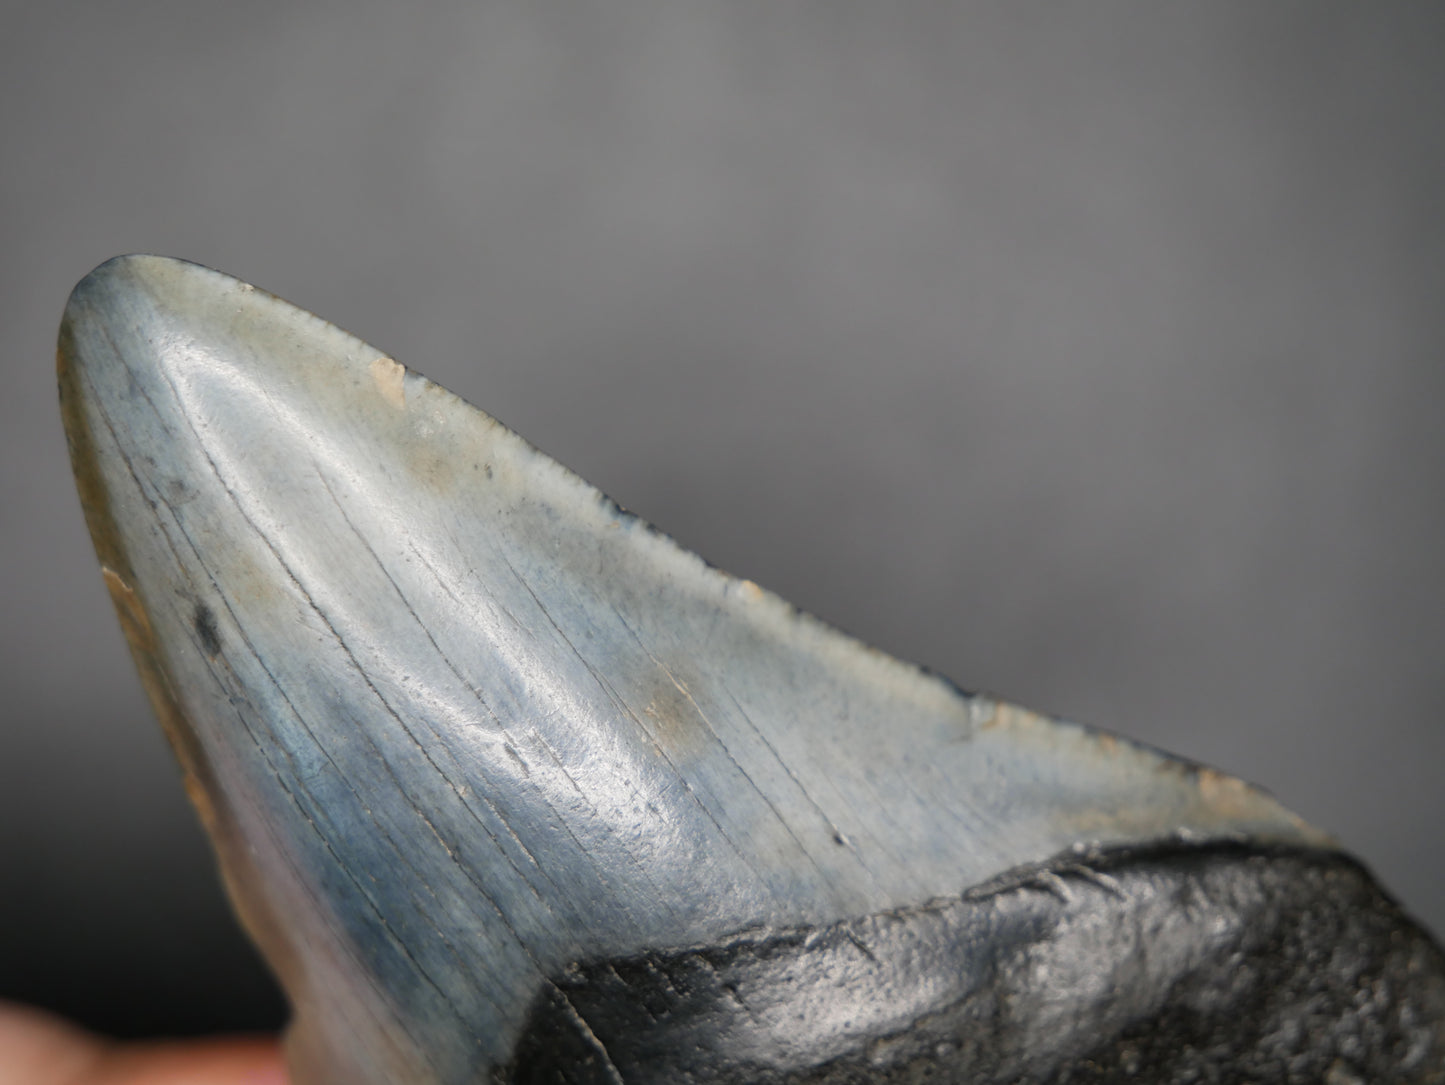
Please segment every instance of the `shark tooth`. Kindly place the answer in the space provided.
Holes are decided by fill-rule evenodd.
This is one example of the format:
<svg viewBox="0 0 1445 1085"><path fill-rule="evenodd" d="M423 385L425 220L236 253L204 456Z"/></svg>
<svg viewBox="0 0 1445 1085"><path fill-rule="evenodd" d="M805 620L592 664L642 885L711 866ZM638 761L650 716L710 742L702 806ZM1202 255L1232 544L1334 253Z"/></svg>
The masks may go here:
<svg viewBox="0 0 1445 1085"><path fill-rule="evenodd" d="M1243 1074L1257 1080L1431 1080L1445 1069L1445 969L1439 949L1329 840L1254 786L1115 737L976 695L856 642L756 586L709 567L477 409L348 334L247 284L188 262L137 255L108 261L76 286L64 316L58 357L63 410L82 502L107 583L149 696L176 752L240 918L278 975L293 1008L287 1051L298 1085L497 1082L835 1082L1104 1080Z"/></svg>

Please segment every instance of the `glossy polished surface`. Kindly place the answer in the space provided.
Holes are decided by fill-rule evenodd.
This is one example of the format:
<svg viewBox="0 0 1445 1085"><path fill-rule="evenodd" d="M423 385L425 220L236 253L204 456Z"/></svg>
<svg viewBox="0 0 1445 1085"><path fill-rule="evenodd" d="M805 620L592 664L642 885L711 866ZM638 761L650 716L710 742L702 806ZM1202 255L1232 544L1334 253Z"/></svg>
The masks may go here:
<svg viewBox="0 0 1445 1085"><path fill-rule="evenodd" d="M1327 841L1257 789L1132 744L977 696L873 651L680 549L489 417L347 334L250 286L195 265L157 257L123 257L105 264L75 288L61 335L61 384L77 476L105 575L153 700L185 767L241 915L279 973L296 1010L291 1052L299 1083L469 1082L510 1061L534 1000L571 964L765 931L825 925L955 896L1006 871L1070 851L1171 840L1325 846Z"/></svg>

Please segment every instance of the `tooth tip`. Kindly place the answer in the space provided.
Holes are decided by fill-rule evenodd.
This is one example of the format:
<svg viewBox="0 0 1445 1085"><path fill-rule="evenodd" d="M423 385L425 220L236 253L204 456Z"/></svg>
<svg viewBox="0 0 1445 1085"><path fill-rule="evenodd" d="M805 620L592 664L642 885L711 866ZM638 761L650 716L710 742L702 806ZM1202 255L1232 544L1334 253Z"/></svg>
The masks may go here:
<svg viewBox="0 0 1445 1085"><path fill-rule="evenodd" d="M221 275L194 263L170 257L136 253L119 255L106 260L83 277L71 291L63 315L63 323L96 320L101 314L121 311L127 302L143 289L141 284L153 275L176 277L198 272Z"/></svg>

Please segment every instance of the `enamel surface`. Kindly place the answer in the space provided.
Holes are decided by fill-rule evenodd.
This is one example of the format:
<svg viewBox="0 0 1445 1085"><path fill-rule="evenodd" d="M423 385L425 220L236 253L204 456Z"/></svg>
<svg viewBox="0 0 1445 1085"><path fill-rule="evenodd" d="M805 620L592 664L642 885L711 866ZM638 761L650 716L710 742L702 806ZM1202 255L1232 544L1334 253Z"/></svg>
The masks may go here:
<svg viewBox="0 0 1445 1085"><path fill-rule="evenodd" d="M831 923L955 895L1004 871L1072 849L1180 837L1326 843L1257 789L1126 742L959 690L834 631L756 586L708 567L477 409L336 328L248 285L198 266L159 257L123 257L101 266L76 288L64 317L60 364L66 420L90 528L148 690L180 756L242 917L280 975L297 1011L290 1046L299 1083L468 1082L508 1059L532 998L572 961L713 942L739 932Z"/></svg>

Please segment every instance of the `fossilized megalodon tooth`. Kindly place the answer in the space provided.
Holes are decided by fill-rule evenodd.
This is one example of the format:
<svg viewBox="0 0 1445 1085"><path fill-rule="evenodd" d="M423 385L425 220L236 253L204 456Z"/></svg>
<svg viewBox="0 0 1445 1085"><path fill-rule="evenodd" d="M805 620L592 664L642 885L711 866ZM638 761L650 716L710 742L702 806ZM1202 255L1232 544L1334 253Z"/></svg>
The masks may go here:
<svg viewBox="0 0 1445 1085"><path fill-rule="evenodd" d="M64 414L85 512L110 590L151 699L179 756L240 916L280 977L294 1009L288 1052L300 1085L513 1081L1043 1081L1247 1073L1255 1080L1431 1080L1445 1070L1441 952L1321 835L1255 787L1128 742L977 695L874 651L681 549L485 414L342 331L244 283L186 262L138 255L107 262L76 287L64 316L59 359Z"/></svg>

